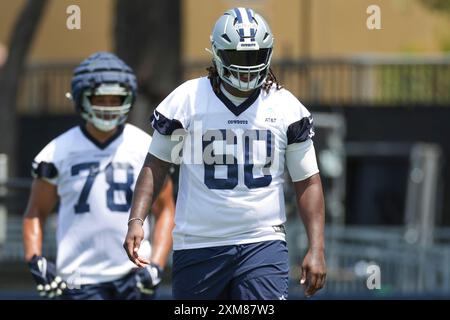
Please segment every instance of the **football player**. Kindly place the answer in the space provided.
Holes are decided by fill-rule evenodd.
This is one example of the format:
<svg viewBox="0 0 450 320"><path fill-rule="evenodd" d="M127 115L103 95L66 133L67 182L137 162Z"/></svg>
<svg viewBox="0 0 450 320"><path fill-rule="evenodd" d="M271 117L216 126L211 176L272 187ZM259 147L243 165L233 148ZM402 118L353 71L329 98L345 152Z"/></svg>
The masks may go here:
<svg viewBox="0 0 450 320"><path fill-rule="evenodd" d="M171 234L173 226L174 205L171 180L168 179L159 197L151 207L155 218L151 244L146 239L140 253L144 258L142 268L136 268L123 251L122 242L127 230L126 225L137 176L144 162L151 140L150 136L136 127L125 122L136 97L136 79L131 69L121 60L111 53L100 52L92 55L82 62L73 72L71 96L77 111L85 121L83 125L74 127L51 141L34 159L32 170L34 178L23 224L23 235L25 256L40 294L46 297L60 296L65 299L150 299L154 297L156 287L160 284L163 269L172 244ZM57 248L56 266L42 255L43 226L46 218L53 209L58 201ZM143 232L150 233L150 226L147 221L143 226Z"/></svg>
<svg viewBox="0 0 450 320"><path fill-rule="evenodd" d="M139 219L145 219L147 212L146 204L159 192L171 162L180 162L180 183L175 216L173 264L173 295L175 299L286 299L288 295L288 254L285 236L285 212L283 188L284 169L286 165L294 184L299 213L304 223L309 241L309 248L301 266L301 283L306 285L305 294L311 296L324 285L326 273L324 250L324 198L312 138L314 134L312 115L290 92L280 86L270 68L274 40L269 26L262 16L248 8L235 8L228 11L217 20L211 35L212 66L208 76L187 81L174 90L155 110L152 124L155 130L147 159L138 179L130 215L130 222L124 246L131 260L139 265L142 261L138 251L142 236L142 224Z"/></svg>

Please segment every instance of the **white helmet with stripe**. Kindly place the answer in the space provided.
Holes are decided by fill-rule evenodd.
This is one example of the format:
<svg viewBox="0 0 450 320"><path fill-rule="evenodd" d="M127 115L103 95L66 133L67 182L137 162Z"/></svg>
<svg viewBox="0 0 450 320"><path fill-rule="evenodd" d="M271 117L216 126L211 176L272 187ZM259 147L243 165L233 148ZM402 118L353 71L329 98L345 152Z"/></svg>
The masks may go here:
<svg viewBox="0 0 450 320"><path fill-rule="evenodd" d="M253 9L239 7L229 10L222 16L217 21L211 35L211 41L213 60L220 78L232 86L242 91L249 91L261 86L268 73L272 55L273 43L273 36L267 23L262 16L252 10Z"/></svg>

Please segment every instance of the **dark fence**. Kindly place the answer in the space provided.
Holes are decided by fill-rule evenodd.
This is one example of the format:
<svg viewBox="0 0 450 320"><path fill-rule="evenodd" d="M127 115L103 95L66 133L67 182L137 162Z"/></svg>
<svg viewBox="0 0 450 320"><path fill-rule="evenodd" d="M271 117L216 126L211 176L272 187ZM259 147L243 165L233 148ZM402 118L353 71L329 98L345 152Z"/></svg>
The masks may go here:
<svg viewBox="0 0 450 320"><path fill-rule="evenodd" d="M362 106L450 106L450 56L433 57L413 56L364 56L355 58L280 60L273 61L273 69L282 84L296 95L304 103L308 105L324 105L345 106L349 105ZM65 97L65 93L70 91L70 79L76 62L53 64L35 64L28 67L21 83L18 102L19 112L23 114L67 114L73 112L71 102ZM210 64L207 60L198 62L183 62L183 79L207 75L206 68Z"/></svg>
<svg viewBox="0 0 450 320"><path fill-rule="evenodd" d="M54 63L50 64L34 64L28 66L19 86L18 102L18 111L22 114L68 114L73 113L73 107L72 103L65 95L70 90L72 74L75 64L73 63Z"/></svg>
<svg viewBox="0 0 450 320"><path fill-rule="evenodd" d="M400 56L372 56L368 55L354 58L323 58L273 61L274 73L283 85L295 94L304 104L372 106L396 106L400 105L415 106L450 106L450 56L434 57ZM210 65L206 62L185 63L185 71L184 78L189 78L206 74L205 67Z"/></svg>

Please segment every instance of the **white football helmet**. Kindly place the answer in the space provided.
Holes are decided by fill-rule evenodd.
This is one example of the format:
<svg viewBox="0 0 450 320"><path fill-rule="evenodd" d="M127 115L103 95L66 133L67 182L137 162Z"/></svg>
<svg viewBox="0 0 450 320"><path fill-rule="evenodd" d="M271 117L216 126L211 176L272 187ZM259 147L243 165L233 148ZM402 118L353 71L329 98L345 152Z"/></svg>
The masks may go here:
<svg viewBox="0 0 450 320"><path fill-rule="evenodd" d="M83 61L75 69L71 84L72 89L71 94L76 109L84 119L91 122L97 129L107 132L124 123L135 99L137 88L136 78L131 68L115 55L107 52L98 52L93 54ZM121 96L121 103L119 106L98 106L91 104L91 99L93 95L98 96L104 95Z"/></svg>
<svg viewBox="0 0 450 320"><path fill-rule="evenodd" d="M222 16L217 21L210 37L211 41L213 60L220 78L227 83L236 88L242 91L249 91L259 87L262 85L268 73L272 55L273 43L273 36L267 23L262 16L252 10L253 9L239 7L229 10Z"/></svg>

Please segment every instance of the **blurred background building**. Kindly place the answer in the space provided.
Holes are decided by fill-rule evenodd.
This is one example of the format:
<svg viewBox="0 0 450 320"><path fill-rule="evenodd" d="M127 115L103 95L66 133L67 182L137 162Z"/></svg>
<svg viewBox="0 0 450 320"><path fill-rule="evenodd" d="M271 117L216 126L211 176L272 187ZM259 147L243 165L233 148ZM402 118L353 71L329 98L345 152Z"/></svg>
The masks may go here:
<svg viewBox="0 0 450 320"><path fill-rule="evenodd" d="M295 94L314 115L316 126L316 146L326 195L328 284L317 298L450 297L450 146L446 139L450 134L450 3L446 0L240 0L168 0L156 3L143 0L21 0L13 1L0 0L0 106L3 115L0 121L0 158L0 298L34 297L32 280L22 261L21 221L30 185L29 169L32 158L52 138L80 121L65 93L69 91L73 67L95 51L114 51L135 69L139 79L140 97L130 117L131 122L149 131L148 119L153 109L172 89L188 78L205 75L212 58L205 49L210 47L209 36L215 21L227 9L237 6L250 6L267 18L275 37L273 68L281 83ZM292 269L292 297L301 297L300 287L294 283L299 271L297 266L305 252L306 238L296 211L291 185L286 184L288 216L288 236ZM379 265L381 273L381 290L367 289L367 266ZM78 5L81 15L81 29L68 30L66 23L71 14L66 11L70 5ZM53 217L46 225L45 253L54 257L54 237L55 221ZM381 29L370 30L367 26L371 4L380 8ZM170 287L170 277L164 283Z"/></svg>

